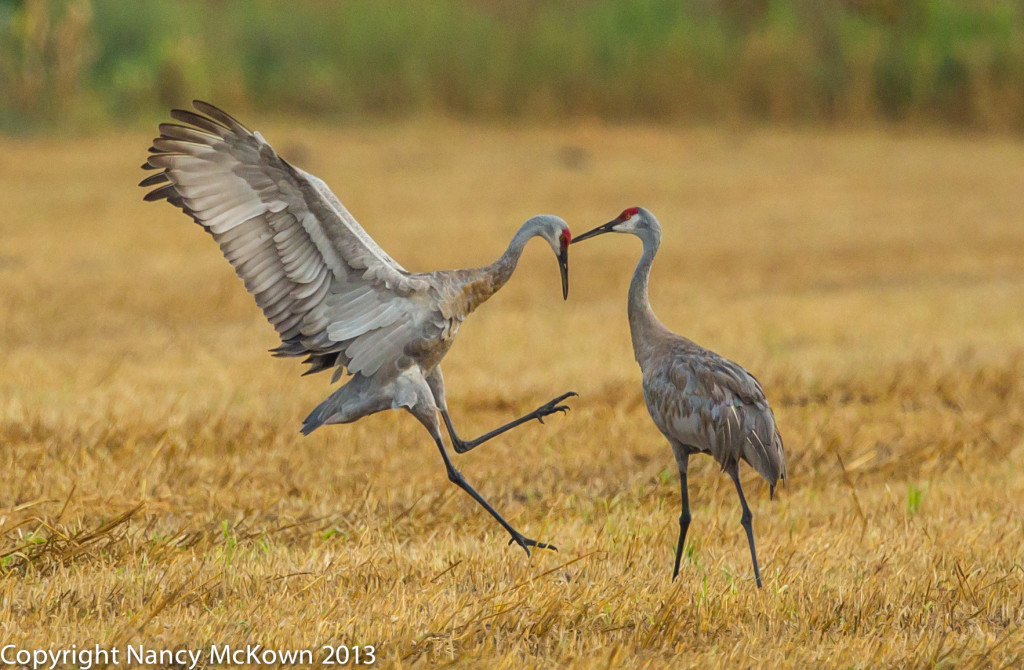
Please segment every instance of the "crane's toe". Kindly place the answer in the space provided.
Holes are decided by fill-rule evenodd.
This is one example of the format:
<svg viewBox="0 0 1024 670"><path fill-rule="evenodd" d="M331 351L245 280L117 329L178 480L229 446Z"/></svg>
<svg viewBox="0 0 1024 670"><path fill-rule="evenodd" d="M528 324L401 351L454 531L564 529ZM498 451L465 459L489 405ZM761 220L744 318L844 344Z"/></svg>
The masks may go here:
<svg viewBox="0 0 1024 670"><path fill-rule="evenodd" d="M521 535L522 534L516 534L511 537L508 543L509 546L515 543L522 547L529 557L531 555L529 547L535 547L541 549L549 549L556 552L558 551L557 547L551 544L539 542Z"/></svg>
<svg viewBox="0 0 1024 670"><path fill-rule="evenodd" d="M532 414L540 423L544 423L543 417L551 415L557 412L566 413L571 409L568 405L559 404L564 400L570 397L578 396L578 392L570 391L555 398L535 410Z"/></svg>

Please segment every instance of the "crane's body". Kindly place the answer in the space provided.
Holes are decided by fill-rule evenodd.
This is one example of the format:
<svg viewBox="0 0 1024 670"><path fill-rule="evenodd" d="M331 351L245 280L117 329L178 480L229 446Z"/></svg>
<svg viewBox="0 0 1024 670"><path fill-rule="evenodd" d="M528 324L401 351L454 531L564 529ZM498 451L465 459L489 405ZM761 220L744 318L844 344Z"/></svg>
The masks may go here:
<svg viewBox="0 0 1024 670"><path fill-rule="evenodd" d="M529 239L539 236L546 240L558 256L564 297L567 293L567 247L571 238L566 222L552 215L535 216L523 224L499 260L480 268L410 274L379 247L320 179L285 162L262 137L214 106L196 100L195 107L205 115L174 109L171 116L188 125L162 124L144 168L161 170L139 184L158 187L146 194L146 200L165 199L186 213L211 234L281 338L281 345L272 351L276 356L305 357L309 374L333 369L332 382L347 373L352 377L315 409L302 424L304 435L323 425L349 422L385 409L406 409L427 428L440 450L449 478L489 511L528 553L531 546L549 547L522 536L470 486L450 462L439 426L443 418L456 451L462 453L519 424L569 409L559 403L573 393L564 394L528 414L472 441L457 436L448 412L440 364L466 317L508 282Z"/></svg>
<svg viewBox="0 0 1024 670"><path fill-rule="evenodd" d="M576 242L607 232L632 233L643 241L643 253L631 280L628 302L628 315L634 354L642 372L645 404L655 424L671 445L679 468L682 493L682 509L673 578L678 575L683 546L690 519L686 472L689 456L696 453L709 453L733 479L743 508L742 524L747 534L757 585L761 584L751 522L752 517L739 481L739 461L747 461L769 484L772 491L779 480L786 477L783 444L770 406L758 381L739 365L671 331L659 321L649 302L648 289L650 270L660 243L661 228L653 214L643 208L628 208L613 221L577 237Z"/></svg>
<svg viewBox="0 0 1024 670"><path fill-rule="evenodd" d="M468 451L463 440L457 437L448 417L443 377L439 365L453 343L460 326L467 316L500 289L512 275L526 242L533 236L532 226L523 225L504 254L491 265L478 268L409 275L424 282L429 287L425 293L414 297L421 305L417 318L405 324L412 337L408 338L404 352L371 375L356 373L352 379L323 402L304 420L302 432L308 434L323 424L348 423L368 414L385 409L407 408L432 431L438 413L442 411L457 452ZM311 353L304 347L300 350L296 347L294 353L279 348L278 355L310 355L311 372L334 366L336 379L340 368L334 357L338 352ZM564 400L564 395L549 403L555 411L565 410L558 403Z"/></svg>

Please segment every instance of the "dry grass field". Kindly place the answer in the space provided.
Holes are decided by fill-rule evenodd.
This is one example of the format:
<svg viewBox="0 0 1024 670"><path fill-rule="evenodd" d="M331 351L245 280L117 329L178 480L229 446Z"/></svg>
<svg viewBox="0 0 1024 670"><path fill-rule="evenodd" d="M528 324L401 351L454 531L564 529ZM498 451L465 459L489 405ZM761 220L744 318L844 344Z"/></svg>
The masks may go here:
<svg viewBox="0 0 1024 670"><path fill-rule="evenodd" d="M625 316L626 285L641 248L634 238L610 235L572 248L570 298L562 302L556 264L546 244L533 241L511 283L467 322L444 365L453 415L464 434L480 433L569 389L580 392L569 415L529 424L455 460L470 481L524 532L561 548L527 557L482 510L448 481L434 445L413 417L392 411L301 437L300 420L331 390L325 375L302 378L299 363L268 356L276 338L209 237L171 206L142 202L137 183L150 133L0 142L0 640L24 649L140 645L160 649L256 644L275 650L372 643L380 666L547 667L879 667L1019 667L1024 650L1024 144L1012 139L887 133L583 127L509 129L431 122L335 129L250 120L283 154L326 180L384 248L411 270L427 270L490 263L528 215L554 211L580 233L634 204L652 208L666 230L652 280L652 302L666 325L740 362L758 376L775 408L788 452L790 480L770 502L766 485L745 468L765 586L756 590L733 486L706 456L691 461L693 519L680 580L669 582L679 509L677 477L669 448L645 414Z"/></svg>

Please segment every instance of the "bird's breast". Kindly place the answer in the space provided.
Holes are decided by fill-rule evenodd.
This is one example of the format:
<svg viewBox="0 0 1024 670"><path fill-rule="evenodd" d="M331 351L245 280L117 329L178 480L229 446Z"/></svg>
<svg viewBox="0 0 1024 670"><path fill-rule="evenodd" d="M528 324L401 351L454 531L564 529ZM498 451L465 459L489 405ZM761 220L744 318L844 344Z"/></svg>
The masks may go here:
<svg viewBox="0 0 1024 670"><path fill-rule="evenodd" d="M460 282L450 301L450 313L459 320L463 319L491 297L499 289L501 284L496 277L479 270L465 271L464 276L460 277Z"/></svg>

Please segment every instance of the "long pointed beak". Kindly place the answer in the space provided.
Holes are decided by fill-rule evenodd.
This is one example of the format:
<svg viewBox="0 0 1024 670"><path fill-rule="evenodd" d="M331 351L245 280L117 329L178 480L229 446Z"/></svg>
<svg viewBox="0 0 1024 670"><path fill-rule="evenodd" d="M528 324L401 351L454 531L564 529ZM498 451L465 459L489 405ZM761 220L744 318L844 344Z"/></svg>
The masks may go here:
<svg viewBox="0 0 1024 670"><path fill-rule="evenodd" d="M613 227L620 222L616 219L608 222L576 237L572 242L574 244L589 238L597 236L605 233L614 232Z"/></svg>
<svg viewBox="0 0 1024 670"><path fill-rule="evenodd" d="M558 256L558 260L561 277L563 297L563 300L567 300L569 284L568 273L568 246L561 248Z"/></svg>

